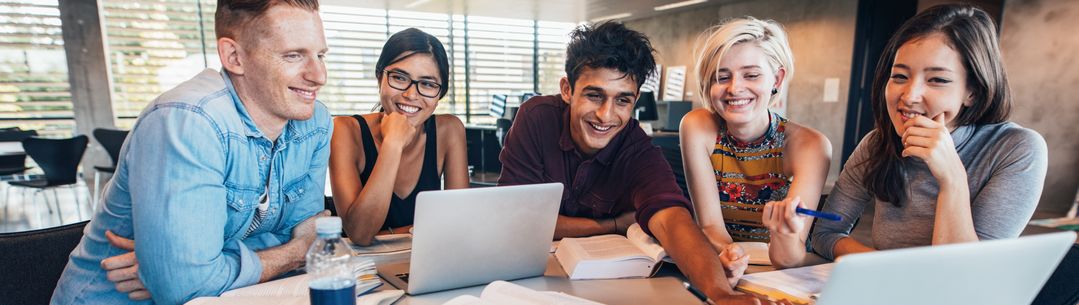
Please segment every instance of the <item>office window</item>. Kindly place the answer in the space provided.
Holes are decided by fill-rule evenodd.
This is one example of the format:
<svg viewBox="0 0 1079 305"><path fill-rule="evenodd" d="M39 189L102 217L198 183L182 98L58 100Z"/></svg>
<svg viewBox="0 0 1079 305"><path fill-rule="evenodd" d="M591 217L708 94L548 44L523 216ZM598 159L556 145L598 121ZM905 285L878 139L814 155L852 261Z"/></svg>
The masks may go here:
<svg viewBox="0 0 1079 305"><path fill-rule="evenodd" d="M472 123L493 123L496 118L488 114L494 94L504 94L511 97L534 91L533 57L534 47L534 25L532 20L510 19L473 16L467 16L467 26L468 62L466 67L469 74L469 108Z"/></svg>
<svg viewBox="0 0 1079 305"><path fill-rule="evenodd" d="M165 91L192 77L208 67L220 68L213 28L213 16L216 6L215 0L103 0L102 5L113 83L112 102L114 114L118 117L117 125L122 128L130 128L139 112L151 101Z"/></svg>
<svg viewBox="0 0 1079 305"><path fill-rule="evenodd" d="M0 127L15 127L38 130L40 135L54 137L70 136L74 131L74 122L65 53L60 25L58 2L54 0L0 0L0 66Z"/></svg>
<svg viewBox="0 0 1079 305"><path fill-rule="evenodd" d="M323 5L321 11L330 52L327 57L328 80L319 97L336 116L371 112L378 103L378 90L374 70L382 46L389 35L409 27L416 27L439 38L446 48L450 62L450 88L435 112L454 114L471 123L491 123L495 119L488 115L493 94L506 94L510 106L518 105L520 94L528 92L556 93L562 72L563 54L568 32L575 24L516 19L357 8L344 6ZM212 25L216 0L101 0L105 36L113 86L112 103L118 127L129 128L140 111L157 96L207 68L221 69ZM0 0L0 16L5 22L0 28L0 124L41 130L45 134L71 135L74 124L57 0Z"/></svg>
<svg viewBox="0 0 1079 305"><path fill-rule="evenodd" d="M569 34L578 25L573 23L537 21L537 34L538 50L537 55L538 65L538 92L545 95L558 94L560 90L559 85L560 79L566 75L564 66L565 62L565 53L566 47L569 42Z"/></svg>
<svg viewBox="0 0 1079 305"><path fill-rule="evenodd" d="M328 71L327 84L319 91L319 99L327 105L333 115L350 115L370 112L378 103L378 87L374 70L381 48L388 36L386 25L387 11L381 10L323 5L321 11L329 51L326 57L326 67Z"/></svg>

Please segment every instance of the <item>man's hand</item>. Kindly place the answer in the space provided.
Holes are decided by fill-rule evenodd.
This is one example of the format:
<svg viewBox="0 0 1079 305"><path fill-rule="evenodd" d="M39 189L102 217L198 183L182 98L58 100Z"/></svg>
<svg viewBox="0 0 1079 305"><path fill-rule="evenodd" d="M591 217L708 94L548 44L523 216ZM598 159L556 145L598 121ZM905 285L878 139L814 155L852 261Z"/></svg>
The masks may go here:
<svg viewBox="0 0 1079 305"><path fill-rule="evenodd" d="M138 264L134 250L135 245L133 240L118 236L107 230L105 234L108 241L113 246L130 252L107 258L101 261L101 267L107 271L107 279L115 284L117 291L128 294L129 299L134 300L144 300L149 299L151 295L146 289L138 276Z"/></svg>
<svg viewBox="0 0 1079 305"><path fill-rule="evenodd" d="M621 235L625 235L629 227L636 223L636 211L630 211L624 213L620 215L614 219L616 232Z"/></svg>
<svg viewBox="0 0 1079 305"><path fill-rule="evenodd" d="M734 243L730 243L725 246L719 255L725 274L731 287L734 288L748 267L749 257L740 246Z"/></svg>
<svg viewBox="0 0 1079 305"><path fill-rule="evenodd" d="M322 217L327 217L331 215L330 210L323 210L323 211L305 220L293 228L292 234L292 238L288 243L298 243L305 252L317 237L316 224L316 219Z"/></svg>

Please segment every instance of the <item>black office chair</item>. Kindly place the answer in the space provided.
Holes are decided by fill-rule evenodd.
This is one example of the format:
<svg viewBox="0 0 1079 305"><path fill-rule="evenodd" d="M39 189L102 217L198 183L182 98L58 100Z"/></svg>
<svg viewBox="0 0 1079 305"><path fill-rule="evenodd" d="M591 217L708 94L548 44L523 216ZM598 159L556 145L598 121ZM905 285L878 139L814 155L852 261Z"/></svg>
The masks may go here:
<svg viewBox="0 0 1079 305"><path fill-rule="evenodd" d="M0 176L7 176L22 173L31 167L25 167L25 161L26 153L19 151L0 152ZM21 141L37 135L37 131L33 130L24 131L17 127L6 128L0 129L0 142L18 142L17 144L21 147Z"/></svg>
<svg viewBox="0 0 1079 305"><path fill-rule="evenodd" d="M4 276L0 276L0 302L7 304L47 304L66 265L70 254L80 241L88 221L38 230L0 234L0 256L0 269L4 270Z"/></svg>
<svg viewBox="0 0 1079 305"><path fill-rule="evenodd" d="M27 138L33 137L38 135L37 130L22 130L17 127L8 128L0 129L0 142L20 142Z"/></svg>
<svg viewBox="0 0 1079 305"><path fill-rule="evenodd" d="M78 181L78 168L88 143L88 136L80 135L75 137L66 139L49 139L33 137L23 140L23 146L29 156L41 167L45 174L43 179L39 179L24 181L12 181L9 185L37 189L33 197L47 189L52 189L54 194L58 217L62 223L64 218L60 212L59 197L54 188L61 187L71 187L77 204L76 210L81 218L81 205L77 191L74 187ZM46 195L46 206L48 206L48 196Z"/></svg>
<svg viewBox="0 0 1079 305"><path fill-rule="evenodd" d="M92 211L96 206L100 199L101 191L99 188L99 183L102 172L112 175L115 171L118 164L120 151L123 143L127 136L129 131L112 129L97 128L92 131L94 137L108 153L112 161L111 166L94 166L95 171L94 176L94 185L91 203Z"/></svg>
<svg viewBox="0 0 1079 305"><path fill-rule="evenodd" d="M24 174L26 170L32 168L26 166L26 155L21 146L21 140L38 135L35 130L22 130L18 127L0 128L0 142L15 142L9 144L18 146L18 150L0 152L0 180L4 181L17 180L24 177L18 174ZM4 193L4 219L8 221L8 205L9 189L6 184L3 185Z"/></svg>

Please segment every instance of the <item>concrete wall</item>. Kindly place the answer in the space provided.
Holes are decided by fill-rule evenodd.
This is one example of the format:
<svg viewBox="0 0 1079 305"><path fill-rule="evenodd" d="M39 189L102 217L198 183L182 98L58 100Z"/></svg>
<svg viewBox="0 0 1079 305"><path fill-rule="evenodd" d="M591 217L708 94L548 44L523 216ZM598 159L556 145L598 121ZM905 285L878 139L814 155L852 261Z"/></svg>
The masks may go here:
<svg viewBox="0 0 1079 305"><path fill-rule="evenodd" d="M698 33L726 19L748 15L763 19L773 19L784 25L788 33L791 46L795 59L795 73L791 83L788 99L787 117L792 121L812 127L822 132L831 140L833 147L833 162L829 177L829 184L838 176L846 110L857 8L857 0L830 0L812 1L790 0L764 0L760 1L745 1L707 6L647 18L625 21L626 25L647 35L659 53L658 60L664 67L687 66L687 93L692 93L695 100L697 95L694 88L697 79L693 72L693 49ZM827 77L840 79L838 103L823 103L824 82Z"/></svg>
<svg viewBox="0 0 1079 305"><path fill-rule="evenodd" d="M1079 138L1076 125L1079 120L1079 46L1079 39L1074 32L1079 26L1079 1L1066 1L1008 0L1005 5L1001 30L1001 47L1015 102L1011 120L1041 133L1047 142L1049 150L1049 169L1039 211L1044 212L1061 213L1069 208L1079 186Z"/></svg>

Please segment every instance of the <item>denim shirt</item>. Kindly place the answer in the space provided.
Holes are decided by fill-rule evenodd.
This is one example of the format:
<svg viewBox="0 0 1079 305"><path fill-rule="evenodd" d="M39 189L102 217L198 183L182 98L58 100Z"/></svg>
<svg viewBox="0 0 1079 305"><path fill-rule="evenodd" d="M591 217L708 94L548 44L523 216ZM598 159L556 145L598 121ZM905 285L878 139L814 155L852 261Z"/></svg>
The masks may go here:
<svg viewBox="0 0 1079 305"><path fill-rule="evenodd" d="M322 210L324 189L332 124L327 108L320 102L316 102L313 118L303 121L289 121L275 144L260 132L240 101L226 73L207 69L192 79L161 95L143 111L123 146L115 175L106 186L103 199L79 244L72 253L51 300L51 304L181 304L199 296L216 296L225 291L258 283L263 266L255 252L285 243L290 240L293 227ZM100 265L103 259L128 252L110 245L105 237L106 230L135 241L140 276L154 301L134 302L117 290ZM258 230L246 235L264 191L269 192L269 205Z"/></svg>

